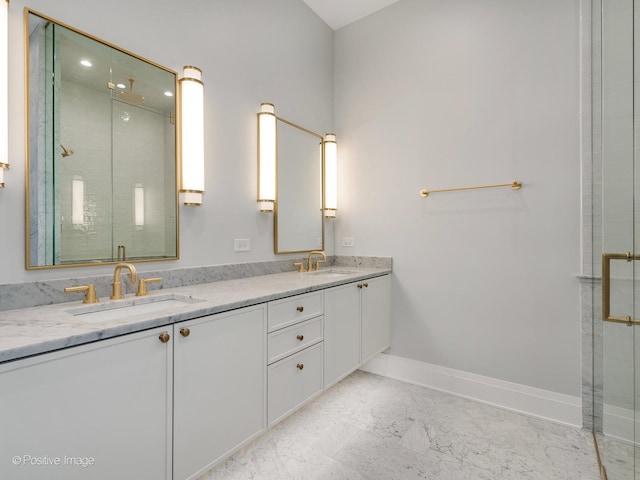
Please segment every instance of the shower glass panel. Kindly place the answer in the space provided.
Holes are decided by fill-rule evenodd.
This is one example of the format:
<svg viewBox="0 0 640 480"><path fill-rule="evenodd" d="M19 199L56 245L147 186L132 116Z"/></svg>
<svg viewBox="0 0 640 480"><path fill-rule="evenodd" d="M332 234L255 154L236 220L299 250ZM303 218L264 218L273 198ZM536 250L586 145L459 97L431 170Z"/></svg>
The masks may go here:
<svg viewBox="0 0 640 480"><path fill-rule="evenodd" d="M83 65L81 61L88 62L88 58L83 57L77 52L91 40L52 22L44 28L53 30L53 51L54 73L51 80L53 84L45 96L49 98L48 103L53 105L53 124L59 127L52 130L57 137L53 139L52 171L55 186L52 204L55 222L61 228L54 228L54 242L51 249L55 265L105 260L112 258L113 232L111 226L114 211L112 199L111 128L103 119L111 117L111 96L105 81L102 89L96 87L96 83L86 81L87 71L93 78L111 79L112 49L99 43L93 50L90 65ZM87 131L93 134L87 139Z"/></svg>
<svg viewBox="0 0 640 480"><path fill-rule="evenodd" d="M593 0L592 5L592 73L593 103L592 107L593 177L592 185L593 271L595 278L602 272L602 296L593 300L594 354L594 430L603 468L608 479L640 479L638 414L640 403L636 391L640 385L640 369L636 365L636 359L640 359L640 310L637 275L640 262L639 208L640 190L635 176L639 166L637 149L640 139L637 132L640 121L638 103L640 76L634 72L640 64L638 43L640 2L632 0ZM603 259L605 254L612 255L606 262L610 266L608 276Z"/></svg>

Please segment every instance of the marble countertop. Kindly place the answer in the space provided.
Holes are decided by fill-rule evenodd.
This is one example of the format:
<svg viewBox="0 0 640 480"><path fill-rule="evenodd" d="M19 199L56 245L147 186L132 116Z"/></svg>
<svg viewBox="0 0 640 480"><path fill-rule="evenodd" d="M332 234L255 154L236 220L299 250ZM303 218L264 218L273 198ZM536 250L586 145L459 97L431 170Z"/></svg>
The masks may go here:
<svg viewBox="0 0 640 480"><path fill-rule="evenodd" d="M166 289L151 290L155 284L149 284L149 297L137 297L128 294L125 299L116 301L102 298L98 304L86 305L79 301L4 311L0 312L0 363L148 329L168 325L195 318L339 285L390 273L389 268L326 267L326 271L340 271L349 273L339 275L289 272ZM116 305L128 305L135 299L147 299L160 295L170 299L175 297L195 302L147 313L135 313L124 318L88 321L86 316L76 314L85 310L107 310Z"/></svg>

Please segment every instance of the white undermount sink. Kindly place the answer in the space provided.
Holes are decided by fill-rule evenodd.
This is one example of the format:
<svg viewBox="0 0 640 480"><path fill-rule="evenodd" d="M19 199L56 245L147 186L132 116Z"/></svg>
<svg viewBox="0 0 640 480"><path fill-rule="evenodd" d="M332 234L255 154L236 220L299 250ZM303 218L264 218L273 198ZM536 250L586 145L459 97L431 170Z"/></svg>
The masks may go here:
<svg viewBox="0 0 640 480"><path fill-rule="evenodd" d="M327 269L325 270L319 270L308 272L308 275L313 275L331 277L341 277L347 275L351 275L357 272L342 270Z"/></svg>
<svg viewBox="0 0 640 480"><path fill-rule="evenodd" d="M166 294L138 297L83 306L64 310L65 312L88 322L94 322L114 320L122 320L135 315L158 312L166 312L205 300L197 298L191 296L172 293L166 293Z"/></svg>

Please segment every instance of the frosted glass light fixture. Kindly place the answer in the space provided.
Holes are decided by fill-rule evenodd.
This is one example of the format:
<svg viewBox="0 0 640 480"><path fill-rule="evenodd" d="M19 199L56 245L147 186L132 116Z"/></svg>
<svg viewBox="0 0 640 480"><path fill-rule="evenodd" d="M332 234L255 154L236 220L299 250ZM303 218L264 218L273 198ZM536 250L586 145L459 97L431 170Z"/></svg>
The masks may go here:
<svg viewBox="0 0 640 480"><path fill-rule="evenodd" d="M84 224L84 182L80 176L75 176L72 182L72 224L79 226Z"/></svg>
<svg viewBox="0 0 640 480"><path fill-rule="evenodd" d="M4 187L4 170L9 168L8 157L8 60L8 16L9 0L0 0L0 188Z"/></svg>
<svg viewBox="0 0 640 480"><path fill-rule="evenodd" d="M323 143L324 149L324 204L323 209L325 218L335 218L337 210L337 150L336 135L330 133L325 135Z"/></svg>
<svg viewBox="0 0 640 480"><path fill-rule="evenodd" d="M145 223L145 218L144 195L144 188L141 184L137 184L134 188L134 223L136 227L143 227Z"/></svg>
<svg viewBox="0 0 640 480"><path fill-rule="evenodd" d="M277 157L277 134L275 108L273 104L267 103L262 103L260 112L258 114L258 199L259 207L261 212L273 212L276 199L276 179Z"/></svg>
<svg viewBox="0 0 640 480"><path fill-rule="evenodd" d="M183 195L183 203L187 206L198 206L202 205L204 190L204 87L202 80L202 71L198 68L191 66L185 66L183 70L183 77L179 80L181 91L181 180L180 191Z"/></svg>

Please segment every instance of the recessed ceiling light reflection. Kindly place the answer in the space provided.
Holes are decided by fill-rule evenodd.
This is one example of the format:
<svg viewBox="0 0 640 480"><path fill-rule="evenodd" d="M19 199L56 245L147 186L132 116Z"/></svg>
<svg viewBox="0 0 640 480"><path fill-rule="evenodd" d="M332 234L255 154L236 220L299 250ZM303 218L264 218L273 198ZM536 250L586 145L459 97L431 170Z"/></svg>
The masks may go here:
<svg viewBox="0 0 640 480"><path fill-rule="evenodd" d="M84 59L80 62L83 66L87 67L91 67L92 65L92 63L88 60Z"/></svg>
<svg viewBox="0 0 640 480"><path fill-rule="evenodd" d="M117 88L124 89L126 88L126 85L121 83L119 83L115 86L117 86Z"/></svg>
<svg viewBox="0 0 640 480"><path fill-rule="evenodd" d="M170 91L166 91L165 90L164 95L168 97L172 97L173 95L174 94Z"/></svg>

